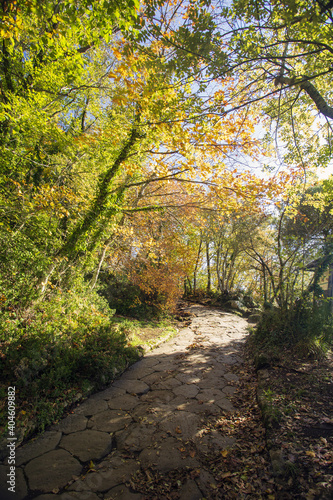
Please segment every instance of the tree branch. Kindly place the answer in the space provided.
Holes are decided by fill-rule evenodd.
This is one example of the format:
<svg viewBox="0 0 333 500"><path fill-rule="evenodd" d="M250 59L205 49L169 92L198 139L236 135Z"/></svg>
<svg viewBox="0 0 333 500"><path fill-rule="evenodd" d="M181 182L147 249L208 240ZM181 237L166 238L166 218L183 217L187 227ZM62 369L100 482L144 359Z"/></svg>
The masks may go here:
<svg viewBox="0 0 333 500"><path fill-rule="evenodd" d="M304 90L316 105L318 111L328 118L333 119L333 107L328 104L320 93L316 88L307 78L303 77L302 79L290 78L282 76L282 77L278 76L275 80L275 85L280 85L278 84L293 86L297 86Z"/></svg>

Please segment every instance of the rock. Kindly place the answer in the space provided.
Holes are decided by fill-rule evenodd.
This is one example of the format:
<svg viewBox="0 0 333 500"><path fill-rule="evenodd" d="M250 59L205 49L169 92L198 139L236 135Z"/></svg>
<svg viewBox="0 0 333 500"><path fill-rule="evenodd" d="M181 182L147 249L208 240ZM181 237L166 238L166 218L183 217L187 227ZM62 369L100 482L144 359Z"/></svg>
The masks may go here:
<svg viewBox="0 0 333 500"><path fill-rule="evenodd" d="M137 366L135 365L140 364L140 368L145 367L152 367L156 366L159 362L159 361L155 356L155 354L151 354L150 356L149 354L141 360L136 363L136 364L132 365L134 370L134 368Z"/></svg>
<svg viewBox="0 0 333 500"><path fill-rule="evenodd" d="M285 470L285 460L283 459L282 452L280 449L270 449L269 452L274 475L276 476L280 476L284 474Z"/></svg>
<svg viewBox="0 0 333 500"><path fill-rule="evenodd" d="M171 400L175 398L175 396L173 392L168 390L154 390L156 391L152 391L145 395L141 397L141 400L145 402L154 402L158 401L164 403L170 402Z"/></svg>
<svg viewBox="0 0 333 500"><path fill-rule="evenodd" d="M112 386L108 388L93 395L88 399L94 401L99 401L103 400L107 401L114 398L125 394L126 392L125 390Z"/></svg>
<svg viewBox="0 0 333 500"><path fill-rule="evenodd" d="M0 491L1 497L0 495L1 500L5 500L9 499L16 500L24 500L27 495L27 486L22 469L17 467L16 466L15 473L15 493L8 491L9 483L7 488L6 486L10 476L6 476L9 472L9 467L0 465Z"/></svg>
<svg viewBox="0 0 333 500"><path fill-rule="evenodd" d="M180 444L175 438L171 437L165 439L160 445L155 448L148 448L142 451L138 458L143 467L151 467L156 468L161 472L167 472L178 468L195 467L200 466L196 459L189 457L184 460L180 451L179 452Z"/></svg>
<svg viewBox="0 0 333 500"><path fill-rule="evenodd" d="M87 475L83 480L79 480L72 484L69 488L70 491L75 491L82 492L86 491L101 492L105 492L116 486L129 481L132 475L140 469L140 466L136 460L128 459L120 465L115 468L112 464L112 459L108 470L99 472L93 472Z"/></svg>
<svg viewBox="0 0 333 500"><path fill-rule="evenodd" d="M155 372L151 374L142 378L142 382L143 381L149 385L152 386L153 384L157 384L161 382L165 378L161 372Z"/></svg>
<svg viewBox="0 0 333 500"><path fill-rule="evenodd" d="M196 482L198 486L203 493L205 498L210 499L208 498L213 498L213 491L215 494L217 487L216 482L213 476L208 472L204 469L200 469L200 475L197 479L196 477Z"/></svg>
<svg viewBox="0 0 333 500"><path fill-rule="evenodd" d="M176 379L182 383L187 384L196 384L200 382L201 381L201 377L198 376L193 374L193 370L192 373L180 373L175 376ZM196 363L195 359L193 362Z"/></svg>
<svg viewBox="0 0 333 500"><path fill-rule="evenodd" d="M229 372L229 373L224 374L224 378L228 380L229 381L238 381L239 379L239 377L235 374Z"/></svg>
<svg viewBox="0 0 333 500"><path fill-rule="evenodd" d="M214 414L220 414L220 408L214 404L207 402L199 401L195 399L189 399L184 402L182 398L176 398L173 403L177 404L176 409L185 411L196 414L201 415L205 413L209 415Z"/></svg>
<svg viewBox="0 0 333 500"><path fill-rule="evenodd" d="M16 467L26 463L35 458L47 452L53 450L57 446L63 434L59 431L47 431L40 437L27 443L27 444L21 447L17 448L16 453Z"/></svg>
<svg viewBox="0 0 333 500"><path fill-rule="evenodd" d="M214 402L219 400L225 397L225 394L220 389L216 389L212 388L213 389L204 389L199 392L196 396L196 399L199 401L214 403Z"/></svg>
<svg viewBox="0 0 333 500"><path fill-rule="evenodd" d="M193 439L200 425L200 417L196 414L181 410L171 414L160 421L158 425L160 429L164 431L168 431L174 436L178 436L186 440Z"/></svg>
<svg viewBox="0 0 333 500"><path fill-rule="evenodd" d="M120 485L114 488L113 488L104 495L104 500L141 500L143 496L139 493L133 493L124 485Z"/></svg>
<svg viewBox="0 0 333 500"><path fill-rule="evenodd" d="M124 394L126 395L120 396L110 400L108 403L110 409L129 410L130 410L140 404L140 400L136 397L133 396L129 394Z"/></svg>
<svg viewBox="0 0 333 500"><path fill-rule="evenodd" d="M236 440L227 436L224 436L221 431L212 428L209 432L197 437L195 440L196 444L201 448L203 446L205 447L204 450L208 448L224 450L230 448L234 444Z"/></svg>
<svg viewBox="0 0 333 500"><path fill-rule="evenodd" d="M244 303L246 307L251 308L249 309L253 309L259 306L258 305L255 301L254 301L252 297L248 295L244 295L243 300Z"/></svg>
<svg viewBox="0 0 333 500"><path fill-rule="evenodd" d="M151 387L152 390L171 390L181 385L182 384L180 381L173 377L168 377L170 378L163 379L160 383L154 384Z"/></svg>
<svg viewBox="0 0 333 500"><path fill-rule="evenodd" d="M188 479L187 479L182 487L180 491L180 495L179 500L200 500L204 497L203 496L197 485L194 480Z"/></svg>
<svg viewBox="0 0 333 500"><path fill-rule="evenodd" d="M235 411L235 409L231 402L226 398L222 398L222 399L216 401L216 405L220 407L222 410L231 412Z"/></svg>
<svg viewBox="0 0 333 500"><path fill-rule="evenodd" d="M59 500L59 496L55 494L43 494L36 497L32 500ZM64 500L66 500L65 498Z"/></svg>
<svg viewBox="0 0 333 500"><path fill-rule="evenodd" d="M72 492L67 492L63 493L60 497L60 500L100 500L100 497L97 496L97 494L90 491L80 492L70 491ZM59 496L55 497L59 499Z"/></svg>
<svg viewBox="0 0 333 500"><path fill-rule="evenodd" d="M29 486L31 490L39 490L46 493L51 492L55 489L59 489L63 487L71 480L73 476L77 476L81 473L82 467L80 463L68 452L60 449L51 451L30 461L26 466L24 470L28 480Z"/></svg>
<svg viewBox="0 0 333 500"><path fill-rule="evenodd" d="M235 387L231 386L227 385L229 386L227 386L222 389L222 393L223 392L227 395L232 395L236 393L237 389Z"/></svg>
<svg viewBox="0 0 333 500"><path fill-rule="evenodd" d="M109 433L113 433L122 429L128 425L132 421L132 417L125 411L121 410L106 410L105 412L101 412L94 416L89 420L88 427L89 429L96 430Z"/></svg>
<svg viewBox="0 0 333 500"><path fill-rule="evenodd" d="M259 322L262 316L260 315L262 314L252 314L248 317L247 321L251 324L254 324Z"/></svg>
<svg viewBox="0 0 333 500"><path fill-rule="evenodd" d="M88 399L78 407L74 410L76 415L92 416L107 409L108 405L106 401L102 400L98 400Z"/></svg>
<svg viewBox="0 0 333 500"><path fill-rule="evenodd" d="M56 494L43 494L33 498L33 500L59 500L59 496ZM65 498L64 500L66 500Z"/></svg>
<svg viewBox="0 0 333 500"><path fill-rule="evenodd" d="M86 462L89 460L99 460L109 453L111 450L112 444L110 435L105 432L103 432L92 430L84 430L64 436L60 442L59 446L65 449L80 460L82 462Z"/></svg>
<svg viewBox="0 0 333 500"><path fill-rule="evenodd" d="M84 415L76 414L70 414L65 418L58 423L53 426L52 429L60 431L66 434L83 430L86 428L88 420Z"/></svg>
<svg viewBox="0 0 333 500"><path fill-rule="evenodd" d="M173 393L177 396L182 396L190 399L195 397L198 393L200 389L196 385L192 384L184 384L180 386L173 389Z"/></svg>
<svg viewBox="0 0 333 500"><path fill-rule="evenodd" d="M116 446L118 450L138 451L142 451L144 448L149 446L160 437L162 433L158 433L154 425L146 425L137 423L132 425L127 429L123 431L116 433Z"/></svg>
<svg viewBox="0 0 333 500"><path fill-rule="evenodd" d="M114 387L117 387L121 389L124 389L127 393L135 395L139 395L146 394L150 389L150 388L145 382L138 380L131 380L133 379L126 380L120 379L122 380L117 381L114 383Z"/></svg>
<svg viewBox="0 0 333 500"><path fill-rule="evenodd" d="M231 300L227 302L226 302L225 306L229 308L235 310L240 311L242 312L244 308L244 305L238 300Z"/></svg>
<svg viewBox="0 0 333 500"><path fill-rule="evenodd" d="M153 373L154 372L154 368L142 365L141 362L139 362L129 368L127 374L128 372L128 378L135 379L141 379Z"/></svg>
<svg viewBox="0 0 333 500"><path fill-rule="evenodd" d="M213 372L209 374L210 375L204 377L197 385L201 390L214 388L221 389L227 385L227 381L223 378L222 377L218 378L214 376L214 372Z"/></svg>

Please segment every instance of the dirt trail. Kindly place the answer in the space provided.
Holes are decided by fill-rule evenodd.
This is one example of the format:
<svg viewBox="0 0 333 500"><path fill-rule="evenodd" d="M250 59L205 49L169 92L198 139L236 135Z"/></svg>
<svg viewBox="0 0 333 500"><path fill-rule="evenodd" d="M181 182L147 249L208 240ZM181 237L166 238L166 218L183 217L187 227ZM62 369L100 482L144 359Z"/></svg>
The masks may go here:
<svg viewBox="0 0 333 500"><path fill-rule="evenodd" d="M232 373L232 365L242 362L239 353L247 333L247 321L235 315L198 305L191 305L186 310L193 314L191 327L182 329L177 336L150 352L128 370L107 389L92 396L76 408L74 412L35 440L16 449L16 499L60 500L96 500L100 499L135 500L153 498L177 498L183 500L198 500L202 498L218 498L214 478L205 467L204 455L210 448L224 450L233 445L233 439L223 435L223 429L208 429L205 424L208 416L234 411L229 398L235 391L234 384L238 377ZM0 466L0 484L5 485L9 466L5 464ZM169 493L161 496L161 491L167 491L169 484Z"/></svg>

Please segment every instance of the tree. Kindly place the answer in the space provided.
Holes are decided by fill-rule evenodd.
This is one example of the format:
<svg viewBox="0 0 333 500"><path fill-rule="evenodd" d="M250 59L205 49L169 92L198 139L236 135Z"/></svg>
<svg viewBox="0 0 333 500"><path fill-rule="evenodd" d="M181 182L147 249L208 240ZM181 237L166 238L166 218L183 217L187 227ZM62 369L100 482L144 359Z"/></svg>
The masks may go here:
<svg viewBox="0 0 333 500"><path fill-rule="evenodd" d="M208 103L200 112L223 115L237 109L255 108L268 129L270 122L279 131L265 135L268 141L278 138L280 144L289 149L284 152L286 165L302 165L304 171L315 166L328 164L331 154L331 120L333 113L331 104L332 18L329 3L314 1L309 3L301 0L281 2L236 0L228 7L223 7L221 3L210 1L192 5L187 10L182 1L179 5L183 8L185 21L179 24L174 21L172 33L164 29L171 16L155 16L147 26L147 33L159 39L168 52L170 64L178 67L204 88L208 84L218 86L225 77L232 77L237 83L222 102Z"/></svg>

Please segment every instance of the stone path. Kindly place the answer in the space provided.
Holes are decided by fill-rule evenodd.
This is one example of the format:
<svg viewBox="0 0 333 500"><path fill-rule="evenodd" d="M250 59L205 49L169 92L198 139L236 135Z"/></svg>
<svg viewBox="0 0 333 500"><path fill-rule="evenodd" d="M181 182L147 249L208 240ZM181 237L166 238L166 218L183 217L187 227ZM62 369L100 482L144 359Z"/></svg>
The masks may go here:
<svg viewBox="0 0 333 500"><path fill-rule="evenodd" d="M247 321L235 315L192 304L187 310L193 314L191 326L183 329L176 337L152 351L128 370L107 389L92 396L79 406L75 411L38 438L16 449L16 495L11 494L7 497L15 499L62 500L137 500L148 498L130 489L129 480L137 472L151 470L166 474L175 469L183 469L188 478L179 490L179 499L184 500L197 500L209 497L215 480L200 461L200 452L213 448L222 450L233 445L233 441L223 435L221 430L207 431L204 425L205 417L234 409L228 397L235 391L233 384L238 377L230 372L230 366L240 361L238 351L247 333ZM0 484L5 485L9 467L6 463L0 466ZM195 469L197 474L190 474Z"/></svg>

